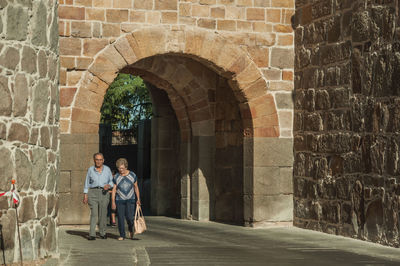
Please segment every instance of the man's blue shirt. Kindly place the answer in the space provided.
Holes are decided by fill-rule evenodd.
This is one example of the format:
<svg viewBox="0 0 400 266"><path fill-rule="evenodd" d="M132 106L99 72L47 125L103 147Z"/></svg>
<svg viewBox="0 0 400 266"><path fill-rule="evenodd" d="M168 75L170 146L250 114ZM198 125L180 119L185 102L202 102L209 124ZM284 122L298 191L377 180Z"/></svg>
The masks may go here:
<svg viewBox="0 0 400 266"><path fill-rule="evenodd" d="M101 173L96 170L95 166L93 166L89 167L86 178L84 186L84 194L88 193L89 188L99 187L103 187L107 184L109 184L112 189L113 185L113 178L112 173L109 167L105 165L103 165L103 169Z"/></svg>

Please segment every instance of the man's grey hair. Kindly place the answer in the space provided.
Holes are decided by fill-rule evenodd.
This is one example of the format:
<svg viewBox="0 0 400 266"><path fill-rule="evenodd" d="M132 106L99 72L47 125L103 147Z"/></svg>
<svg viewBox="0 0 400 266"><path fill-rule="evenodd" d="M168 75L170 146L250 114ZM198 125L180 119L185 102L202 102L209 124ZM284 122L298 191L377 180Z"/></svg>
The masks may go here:
<svg viewBox="0 0 400 266"><path fill-rule="evenodd" d="M102 153L98 152L93 155L93 158L94 160L97 155L101 155L104 160L104 155Z"/></svg>

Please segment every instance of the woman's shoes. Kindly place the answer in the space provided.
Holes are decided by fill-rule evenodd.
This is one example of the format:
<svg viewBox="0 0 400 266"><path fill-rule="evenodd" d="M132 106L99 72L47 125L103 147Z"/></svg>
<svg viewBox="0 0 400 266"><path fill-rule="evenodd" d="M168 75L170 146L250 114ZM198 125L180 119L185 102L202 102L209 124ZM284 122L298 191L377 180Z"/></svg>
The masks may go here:
<svg viewBox="0 0 400 266"><path fill-rule="evenodd" d="M128 232L128 238L130 239L134 239L134 233L132 232ZM125 239L126 238L122 237L120 237L116 240L121 241Z"/></svg>

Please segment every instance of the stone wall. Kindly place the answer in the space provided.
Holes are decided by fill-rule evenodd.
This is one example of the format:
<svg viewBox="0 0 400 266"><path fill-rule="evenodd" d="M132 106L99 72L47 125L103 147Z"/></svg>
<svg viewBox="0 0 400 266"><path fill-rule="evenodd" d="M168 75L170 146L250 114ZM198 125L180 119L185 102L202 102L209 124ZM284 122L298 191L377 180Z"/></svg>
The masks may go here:
<svg viewBox="0 0 400 266"><path fill-rule="evenodd" d="M58 190L60 199L59 224L88 224L90 217L90 210L88 206L83 204L83 191L85 179L87 173L87 169L94 164L93 159L93 154L99 151L99 134L60 134L60 177Z"/></svg>
<svg viewBox="0 0 400 266"><path fill-rule="evenodd" d="M215 94L216 101L215 112L215 174L211 190L213 190L211 202L212 213L214 217L210 217L210 219L222 222L236 223L242 225L244 221L243 212L243 141L243 128L239 109L236 103L236 100L226 80L222 78L217 79Z"/></svg>
<svg viewBox="0 0 400 266"><path fill-rule="evenodd" d="M161 84L159 88L166 91L178 121L180 137L180 201L181 217L203 220L213 219L213 183L215 171L215 108L214 77L226 79L233 96L240 115L242 140L242 170L242 182L230 196L242 193L243 218L244 224L251 226L280 221L291 221L293 202L291 175L293 162L292 122L293 118L292 92L293 86L294 36L291 23L294 10L294 0L67 0L61 0L59 9L60 59L60 129L65 135L97 134L100 115L100 108L106 90L117 74L126 71L149 77L149 83L155 75ZM231 116L226 115L222 120L229 121ZM227 203L226 196L231 192L223 193Z"/></svg>
<svg viewBox="0 0 400 266"><path fill-rule="evenodd" d="M63 133L84 132L87 123L77 126L70 123L79 114L73 114L74 100L77 96L77 91L82 76L92 63L96 55L119 37L131 32L151 26L162 26L166 29L176 31L176 36L186 28L191 28L213 32L217 32L228 40L246 51L262 73L269 86L268 89L274 97L290 101L293 88L293 43L294 36L291 24L291 20L294 13L294 0L142 0L60 0L59 14L60 54L60 69L61 119L60 126ZM291 108L278 108L279 125L280 131L277 135L287 138L292 138L292 123L293 113ZM95 95L91 101L102 101L102 98Z"/></svg>
<svg viewBox="0 0 400 266"><path fill-rule="evenodd" d="M151 121L151 166L150 175L151 191L141 191L141 197L150 198L151 213L155 215L164 215L176 217L180 216L180 183L179 144L179 128L177 119L166 92L154 86L150 86L150 92L152 103L153 115ZM143 176L138 177L143 181ZM149 196L144 194L150 192Z"/></svg>
<svg viewBox="0 0 400 266"><path fill-rule="evenodd" d="M23 255L23 260L33 260L43 258L57 252L57 225L58 203L57 188L59 156L59 102L58 83L59 77L57 1L23 0L16 1L6 0L0 0L0 191L8 191L11 187L11 179L14 178L21 198L21 203L18 209ZM0 263L9 263L19 260L19 253L16 223L15 209L11 207L6 197L1 197L0 202L0 221L4 242L5 260Z"/></svg>
<svg viewBox="0 0 400 266"><path fill-rule="evenodd" d="M294 187L295 197L294 204L295 226L358 238L393 246L399 246L399 214L400 192L399 188L400 166L399 162L400 96L399 71L400 67L399 16L399 1L333 1L329 0L315 1L302 0L296 3L295 113L294 124L294 147L295 153L294 176Z"/></svg>

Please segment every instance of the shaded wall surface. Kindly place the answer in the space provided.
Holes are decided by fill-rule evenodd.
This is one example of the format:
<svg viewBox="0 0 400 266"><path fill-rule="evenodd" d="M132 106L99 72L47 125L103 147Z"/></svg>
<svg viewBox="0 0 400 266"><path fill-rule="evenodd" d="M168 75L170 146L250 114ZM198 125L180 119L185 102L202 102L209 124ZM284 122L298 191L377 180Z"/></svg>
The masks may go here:
<svg viewBox="0 0 400 266"><path fill-rule="evenodd" d="M179 155L179 129L177 120L170 101L166 92L154 86L149 86L150 96L151 94L153 116L151 120L150 129L151 133L146 137L143 136L143 144L149 141L151 142L150 146L151 168L150 172L151 178L146 182L147 184L141 192L145 200L150 203L151 211L153 215L165 215L175 217L180 216L180 178ZM146 139L150 136L150 140Z"/></svg>
<svg viewBox="0 0 400 266"><path fill-rule="evenodd" d="M215 175L212 184L211 203L210 220L223 221L232 223L243 224L243 132L243 128L239 109L231 89L225 79L219 78L217 82L215 94L216 101L215 122Z"/></svg>
<svg viewBox="0 0 400 266"><path fill-rule="evenodd" d="M94 164L93 159L93 154L99 152L99 134L60 134L60 144L60 172L59 193L60 201L59 224L89 224L90 212L89 206L83 204L83 192L84 184L88 168Z"/></svg>
<svg viewBox="0 0 400 266"><path fill-rule="evenodd" d="M399 80L400 54L398 1L296 1L296 19L295 98L294 139L295 160L294 169L294 224L301 227L368 240L393 246L399 246L399 173L400 85Z"/></svg>
<svg viewBox="0 0 400 266"><path fill-rule="evenodd" d="M138 127L137 167L133 169L138 177L138 182L143 213L150 213L150 205L151 183L150 179L151 175L151 119L147 120L143 120L139 122Z"/></svg>
<svg viewBox="0 0 400 266"><path fill-rule="evenodd" d="M59 106L58 81L59 77L57 1L11 1L1 0L0 5L0 192L9 191L11 187L11 178L15 179L21 200L18 212L22 245L23 260L33 260L43 258L57 252L57 235L56 226L58 219L58 197L56 193L58 184L59 146ZM10 207L9 198L2 196L0 200L0 221L4 246L4 254L0 260L1 264L6 264L20 260L16 224L16 218L15 209Z"/></svg>

